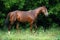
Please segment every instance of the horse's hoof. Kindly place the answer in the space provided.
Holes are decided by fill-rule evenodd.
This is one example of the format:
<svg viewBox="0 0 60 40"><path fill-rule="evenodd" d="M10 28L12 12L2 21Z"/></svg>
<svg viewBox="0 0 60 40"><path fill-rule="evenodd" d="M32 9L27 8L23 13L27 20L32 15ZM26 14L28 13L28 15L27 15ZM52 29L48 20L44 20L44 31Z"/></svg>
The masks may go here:
<svg viewBox="0 0 60 40"><path fill-rule="evenodd" d="M10 31L8 31L9 36L10 35Z"/></svg>

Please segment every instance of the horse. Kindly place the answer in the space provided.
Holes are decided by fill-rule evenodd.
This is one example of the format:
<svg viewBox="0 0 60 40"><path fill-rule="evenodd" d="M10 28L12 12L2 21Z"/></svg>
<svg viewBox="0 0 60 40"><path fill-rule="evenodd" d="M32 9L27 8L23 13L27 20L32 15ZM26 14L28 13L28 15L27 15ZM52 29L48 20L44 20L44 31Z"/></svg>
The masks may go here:
<svg viewBox="0 0 60 40"><path fill-rule="evenodd" d="M36 21L38 15L42 13L46 16L48 16L48 12L46 7L44 6L40 6L42 7L39 7L33 10L25 11L16 10L8 13L5 23L7 23L7 25L9 21L8 32L10 33L11 25L13 25L15 21L17 21L16 28L17 29L18 29L19 23L20 22L24 22L22 23L27 22L30 24L30 29L32 32L32 27L34 23L34 25L37 30L37 26L35 21Z"/></svg>

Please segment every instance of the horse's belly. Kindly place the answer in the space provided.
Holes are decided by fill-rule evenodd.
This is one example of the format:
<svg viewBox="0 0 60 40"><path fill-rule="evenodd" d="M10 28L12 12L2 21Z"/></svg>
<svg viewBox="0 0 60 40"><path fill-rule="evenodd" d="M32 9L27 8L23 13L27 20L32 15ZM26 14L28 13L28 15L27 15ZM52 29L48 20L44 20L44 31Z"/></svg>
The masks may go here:
<svg viewBox="0 0 60 40"><path fill-rule="evenodd" d="M27 18L22 18L21 17L20 22L27 22Z"/></svg>
<svg viewBox="0 0 60 40"><path fill-rule="evenodd" d="M23 22L27 22L27 18L25 17L20 17L16 19L18 20L16 21Z"/></svg>

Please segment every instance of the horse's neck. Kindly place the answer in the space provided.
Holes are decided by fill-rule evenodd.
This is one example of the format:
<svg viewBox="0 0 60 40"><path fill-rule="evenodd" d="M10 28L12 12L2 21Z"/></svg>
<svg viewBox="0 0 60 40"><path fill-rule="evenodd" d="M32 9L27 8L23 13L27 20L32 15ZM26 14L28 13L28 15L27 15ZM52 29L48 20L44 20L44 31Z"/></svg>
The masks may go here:
<svg viewBox="0 0 60 40"><path fill-rule="evenodd" d="M35 16L38 16L41 11L41 7L38 8L34 10L35 14Z"/></svg>
<svg viewBox="0 0 60 40"><path fill-rule="evenodd" d="M37 14L41 11L41 7L37 8L36 7L35 11Z"/></svg>

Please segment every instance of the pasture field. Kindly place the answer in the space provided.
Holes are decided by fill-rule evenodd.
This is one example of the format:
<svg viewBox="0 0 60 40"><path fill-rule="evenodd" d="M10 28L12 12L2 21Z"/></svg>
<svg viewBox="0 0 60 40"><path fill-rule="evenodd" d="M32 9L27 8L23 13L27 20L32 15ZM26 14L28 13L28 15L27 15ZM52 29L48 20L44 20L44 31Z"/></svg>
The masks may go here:
<svg viewBox="0 0 60 40"><path fill-rule="evenodd" d="M11 30L11 33L9 34L8 35L7 31L4 31L0 30L0 40L60 40L60 29L56 28L52 28L50 29L45 32L44 33L42 29L37 30L37 32L36 33L32 33L28 30L30 29L23 30L22 28L22 30L17 32L17 30Z"/></svg>
<svg viewBox="0 0 60 40"><path fill-rule="evenodd" d="M0 30L0 40L60 40L60 27L58 25L54 24L53 24L51 28L46 30L44 33L42 26L41 28L39 28L34 34L34 30L33 29L32 34L29 28L24 29L22 28L18 31L15 29L11 29L11 33L9 34L8 35L7 29L3 30Z"/></svg>

